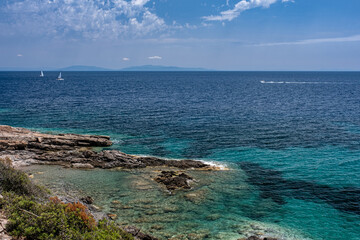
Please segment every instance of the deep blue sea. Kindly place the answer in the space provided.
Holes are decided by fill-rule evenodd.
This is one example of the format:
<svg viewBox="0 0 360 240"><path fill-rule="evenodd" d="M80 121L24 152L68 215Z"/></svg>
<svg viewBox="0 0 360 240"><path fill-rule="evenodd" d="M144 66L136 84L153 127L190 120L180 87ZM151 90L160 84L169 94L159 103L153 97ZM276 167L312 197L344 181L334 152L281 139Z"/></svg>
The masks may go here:
<svg viewBox="0 0 360 240"><path fill-rule="evenodd" d="M95 197L95 201L107 211L117 211L121 223L133 223L163 239L191 239L192 234L203 234L199 238L216 239L238 239L242 234L259 233L284 239L307 239L354 240L360 238L360 72L63 72L64 81L55 81L59 72L45 72L45 77L39 78L39 72L0 72L0 124L29 128L44 132L66 132L110 135L114 142L113 148L132 154L150 155L159 157L197 159L215 162L226 166L231 170L214 173L192 173L200 179L199 187L189 193L179 193L174 196L167 195L156 185L142 180L142 171L134 173L102 170L86 171L63 169L59 167L39 166L36 171L43 171L36 177L45 184L55 179L62 184L58 189L65 188L78 189ZM120 200L124 206L120 210L110 204L114 200ZM199 201L188 201L196 193ZM161 226L154 227L154 222Z"/></svg>

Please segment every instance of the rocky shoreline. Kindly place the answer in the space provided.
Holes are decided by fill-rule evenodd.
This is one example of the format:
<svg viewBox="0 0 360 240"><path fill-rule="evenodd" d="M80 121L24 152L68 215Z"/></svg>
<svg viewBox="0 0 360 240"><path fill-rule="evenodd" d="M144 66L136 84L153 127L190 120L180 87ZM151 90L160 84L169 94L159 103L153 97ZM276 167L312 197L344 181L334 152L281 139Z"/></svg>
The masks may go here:
<svg viewBox="0 0 360 240"><path fill-rule="evenodd" d="M97 152L92 149L96 147L107 147L112 145L110 137L106 136L85 135L71 134L49 134L41 133L23 128L13 127L5 125L0 125L0 157L4 159L10 159L13 166L17 168L34 164L47 164L82 169L90 169L97 168L110 169L114 168L119 169L136 169L150 167L163 167L175 169L175 171L163 171L154 180L163 185L170 192L179 189L187 189L191 188L189 184L193 179L182 171L189 169L208 170L217 170L217 168L204 163L200 161L188 160L169 160L152 157L147 157L130 155L116 150L104 150ZM94 206L91 197L87 197L78 199L72 199L62 196L61 200L65 202L70 202L81 201L87 206L96 219L100 219L104 217L113 219L113 216L106 215ZM128 226L124 230L132 235L137 239L157 239L142 232L137 228L133 226Z"/></svg>
<svg viewBox="0 0 360 240"><path fill-rule="evenodd" d="M157 171L157 176L152 176L151 179L164 187L163 189L171 194L175 191L191 189L196 181L187 170L203 170L208 171L221 170L219 167L213 166L200 161L190 160L170 160L153 157L149 157L130 155L117 150L108 150L94 151L95 147L105 148L111 146L112 142L108 136L83 135L73 134L49 134L41 133L22 128L0 125L0 158L10 159L14 167L17 168L34 164L51 165L59 165L70 168L85 169L101 168L106 169L122 169L126 170L150 168L153 173ZM110 213L106 214L93 204L93 200L89 195L82 198L75 199L65 196L59 196L63 202L73 202L80 201L85 204L96 219L106 218L115 219L117 218L116 214ZM145 234L139 229L133 226L127 226L122 229L131 234L137 239L143 239L156 240L152 236ZM276 238L268 238L254 234L240 240L273 240ZM191 201L195 193L190 193L185 196ZM2 231L0 237L3 237L5 233ZM175 237L174 239L184 239Z"/></svg>
<svg viewBox="0 0 360 240"><path fill-rule="evenodd" d="M106 136L67 134L49 134L41 133L23 128L13 127L5 125L0 125L0 156L11 160L14 167L27 166L33 164L50 164L61 165L67 167L83 169L91 169L96 168L111 169L115 168L120 169L136 169L150 167L162 167L173 168L179 170L195 169L200 170L219 170L219 168L199 161L191 160L169 160L153 157L138 156L127 154L117 150L104 150L97 152L92 149L96 147L108 147L112 145L110 137ZM183 178L182 172L175 172L172 174L160 174L157 182L166 186L168 190L172 191L181 188L186 189L190 188L189 183L192 179L190 176Z"/></svg>
<svg viewBox="0 0 360 240"><path fill-rule="evenodd" d="M152 157L147 157L130 155L117 150L104 150L97 152L91 149L95 147L108 147L112 145L110 137L106 136L85 135L71 134L46 134L33 131L24 128L20 128L3 125L0 125L0 152L2 157L7 157L11 159L14 166L21 166L33 164L55 164L77 168L101 168L105 169L118 168L130 169L160 166L182 169L216 170L216 168L200 161L190 160L169 160Z"/></svg>

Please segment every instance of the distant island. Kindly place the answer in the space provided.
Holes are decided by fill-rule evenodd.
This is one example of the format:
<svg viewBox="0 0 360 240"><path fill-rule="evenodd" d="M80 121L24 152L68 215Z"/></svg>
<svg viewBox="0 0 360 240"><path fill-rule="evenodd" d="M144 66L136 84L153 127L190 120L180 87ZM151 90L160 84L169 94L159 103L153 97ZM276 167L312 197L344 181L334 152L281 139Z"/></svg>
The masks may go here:
<svg viewBox="0 0 360 240"><path fill-rule="evenodd" d="M44 69L36 68L32 68L10 67L0 67L0 71L41 71L39 70L48 71L213 71L213 70L202 68L193 68L181 67L171 66L151 65L133 66L120 69L112 69L94 66L76 65L72 65L74 66L70 66L62 68L42 68Z"/></svg>
<svg viewBox="0 0 360 240"><path fill-rule="evenodd" d="M70 66L58 69L54 69L54 70L63 71L114 71L114 70L106 68L99 67L95 66L91 66L77 65L72 65L74 66Z"/></svg>
<svg viewBox="0 0 360 240"><path fill-rule="evenodd" d="M144 65L140 66L136 66L124 68L119 71L210 71L209 69L199 68L188 68L172 66L168 66L150 65Z"/></svg>

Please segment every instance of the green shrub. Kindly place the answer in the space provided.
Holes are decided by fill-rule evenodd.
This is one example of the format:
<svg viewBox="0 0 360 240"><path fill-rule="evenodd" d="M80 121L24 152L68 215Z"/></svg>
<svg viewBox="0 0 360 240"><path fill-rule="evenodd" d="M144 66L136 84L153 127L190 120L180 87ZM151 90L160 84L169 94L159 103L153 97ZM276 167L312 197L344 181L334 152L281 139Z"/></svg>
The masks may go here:
<svg viewBox="0 0 360 240"><path fill-rule="evenodd" d="M24 238L28 240L62 240L66 239L77 240L130 240L134 239L132 235L124 231L114 223L103 220L97 223L86 207L82 204L78 202L65 204L56 197L50 198L50 201L44 201L46 194L46 189L33 184L26 174L12 167L10 159L0 159L0 193L4 196L0 201L0 209L3 209L8 218L8 223L6 227L7 232L12 236L16 238ZM41 199L42 203L37 202Z"/></svg>
<svg viewBox="0 0 360 240"><path fill-rule="evenodd" d="M27 175L21 171L14 169L11 165L11 160L7 158L5 159L0 159L0 189L22 195L43 196L47 193L43 188L38 186L32 183Z"/></svg>
<svg viewBox="0 0 360 240"><path fill-rule="evenodd" d="M15 237L24 237L27 239L34 239L43 240L52 239L59 240L65 239L84 240L123 239L128 240L133 239L132 235L125 232L116 225L105 220L100 221L97 225L94 219L83 204L79 203L74 203L64 204L57 198L51 198L48 202L41 204L36 202L33 197L21 196L11 193L4 193L3 205L9 221L6 227L8 233Z"/></svg>

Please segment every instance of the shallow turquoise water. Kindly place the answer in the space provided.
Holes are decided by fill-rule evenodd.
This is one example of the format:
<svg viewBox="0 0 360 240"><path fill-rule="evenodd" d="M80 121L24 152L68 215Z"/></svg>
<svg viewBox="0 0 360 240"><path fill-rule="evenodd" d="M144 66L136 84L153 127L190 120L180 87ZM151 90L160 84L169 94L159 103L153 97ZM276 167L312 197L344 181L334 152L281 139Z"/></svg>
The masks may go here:
<svg viewBox="0 0 360 240"><path fill-rule="evenodd" d="M59 167L41 166L31 167L30 171L34 173L36 179L61 193L72 190L79 191L83 194L93 196L97 205L102 206L104 211L118 214L120 223L127 224L136 224L145 230L165 239L171 236L177 236L179 232L185 234L204 232L208 234L208 239L238 239L242 234L259 233L268 234L286 239L357 239L360 231L360 215L344 212L313 196L304 194L299 200L291 192L283 194L284 204L278 204L271 199L262 197L258 188L248 183L246 173L237 166L238 161L249 161L256 162L266 167L284 171L284 178L291 179L298 179L325 184L335 179L339 186L354 185L360 184L357 173L352 173L353 176L346 178L339 176L334 177L332 167L337 158L358 162L359 151L352 151L331 147L315 150L298 148L282 150L246 149L242 148L217 151L205 160L210 160L225 164L232 170L216 172L190 172L199 181L191 191L179 192L174 196L170 196L150 178L157 174L150 171L119 171L99 170L85 171L65 169ZM340 165L341 171L351 172L345 163ZM185 194L196 194L194 202L188 199ZM122 203L118 206L111 202L116 199ZM175 144L172 149L179 149L179 145ZM276 159L276 162L269 163L269 159ZM45 174L35 174L42 170ZM299 163L294 167L294 161Z"/></svg>
<svg viewBox="0 0 360 240"><path fill-rule="evenodd" d="M267 231L270 236L283 237L287 239L306 239L307 234L293 228L270 224L273 221L261 221L269 212L279 208L270 201L261 200L253 189L244 181L245 174L235 171L227 171L215 173L194 172L190 173L199 180L194 189L186 192L180 192L170 196L160 186L153 182L149 176L155 176L156 173L138 171L124 172L120 171L96 170L88 171L74 170L51 166L34 166L27 169L35 176L35 180L53 189L54 193L62 194L66 193L71 196L90 195L95 199L95 204L102 207L105 212L118 214L118 222L125 225L129 224L136 225L145 231L163 239L167 239L171 237L190 236L194 234L206 234L207 239L237 239L245 234L258 233ZM112 202L117 201L121 203Z"/></svg>
<svg viewBox="0 0 360 240"><path fill-rule="evenodd" d="M211 239L238 239L243 233L262 232L290 239L359 239L360 223L360 72L175 72L171 73L99 72L66 72L65 81L54 81L58 73L48 73L40 80L37 72L0 72L0 123L46 131L110 135L115 145L109 147L131 154L150 155L168 158L186 158L217 162L228 166L232 170L212 174L191 172L199 181L191 192L202 196L200 202L189 200L185 192L170 197L150 179L142 180L147 174L140 172L118 172L101 170L79 171L54 167L38 166L30 171L44 171L44 174L35 174L35 178L44 183L54 183L59 192L83 191L94 197L98 205L103 206L105 211L118 212L119 222L134 223L164 238L182 233L187 234L199 232ZM114 207L111 200L123 201L122 206ZM262 85L261 81L275 83Z"/></svg>

